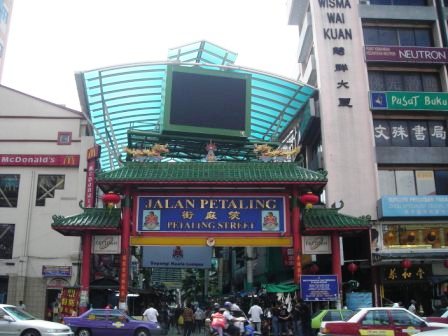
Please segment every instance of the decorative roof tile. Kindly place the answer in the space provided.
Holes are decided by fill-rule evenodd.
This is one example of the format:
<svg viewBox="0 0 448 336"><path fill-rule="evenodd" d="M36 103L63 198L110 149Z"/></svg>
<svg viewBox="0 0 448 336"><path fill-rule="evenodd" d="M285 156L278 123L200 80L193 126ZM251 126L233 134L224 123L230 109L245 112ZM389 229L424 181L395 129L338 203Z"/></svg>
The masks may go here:
<svg viewBox="0 0 448 336"><path fill-rule="evenodd" d="M369 229L371 225L370 222L370 216L355 217L338 213L339 209L333 208L312 208L310 209L304 210L302 220L305 231L320 230L342 230L365 229Z"/></svg>
<svg viewBox="0 0 448 336"><path fill-rule="evenodd" d="M84 212L80 214L65 217L56 215L53 216L53 222L51 225L53 229L62 233L77 232L84 229L97 229L102 230L106 229L117 230L120 228L121 214L121 209L93 208L84 208Z"/></svg>
<svg viewBox="0 0 448 336"><path fill-rule="evenodd" d="M266 183L315 183L324 184L327 180L325 171L317 172L306 169L293 162L279 162L273 163L255 162L145 162L126 162L123 166L112 171L98 173L96 179L99 184L103 183L124 182L140 182L144 183L165 182L173 182L177 183L182 182L230 182L253 183L263 182Z"/></svg>

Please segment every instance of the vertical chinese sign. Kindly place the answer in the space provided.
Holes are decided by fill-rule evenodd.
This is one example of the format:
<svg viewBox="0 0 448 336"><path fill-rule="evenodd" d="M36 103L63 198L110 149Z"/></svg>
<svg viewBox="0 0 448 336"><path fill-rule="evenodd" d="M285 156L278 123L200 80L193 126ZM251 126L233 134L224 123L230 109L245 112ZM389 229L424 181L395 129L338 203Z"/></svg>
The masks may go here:
<svg viewBox="0 0 448 336"><path fill-rule="evenodd" d="M85 201L85 208L93 208L95 205L95 176L96 162L100 155L100 146L96 145L88 149L87 154L87 171L86 178Z"/></svg>
<svg viewBox="0 0 448 336"><path fill-rule="evenodd" d="M60 313L62 317L65 316L72 316L74 312L75 313L77 314L78 313L80 292L79 288L67 288L67 287L62 289L61 300Z"/></svg>

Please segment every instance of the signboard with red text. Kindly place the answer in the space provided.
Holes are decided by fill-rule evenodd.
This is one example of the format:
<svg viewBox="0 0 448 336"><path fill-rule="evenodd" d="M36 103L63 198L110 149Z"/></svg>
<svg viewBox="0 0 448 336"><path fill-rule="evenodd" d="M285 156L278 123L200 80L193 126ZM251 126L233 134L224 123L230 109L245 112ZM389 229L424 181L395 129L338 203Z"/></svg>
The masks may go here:
<svg viewBox="0 0 448 336"><path fill-rule="evenodd" d="M80 155L62 155L40 154L0 154L0 166L28 166L51 167L78 167L80 162Z"/></svg>

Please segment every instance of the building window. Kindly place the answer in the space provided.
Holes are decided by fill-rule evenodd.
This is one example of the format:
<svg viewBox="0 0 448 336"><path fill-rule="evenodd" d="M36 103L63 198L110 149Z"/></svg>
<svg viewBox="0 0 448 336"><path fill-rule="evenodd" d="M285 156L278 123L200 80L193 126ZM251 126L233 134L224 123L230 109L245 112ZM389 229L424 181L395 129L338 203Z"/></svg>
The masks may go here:
<svg viewBox="0 0 448 336"><path fill-rule="evenodd" d="M20 179L20 175L12 174L0 174L0 207L17 207Z"/></svg>
<svg viewBox="0 0 448 336"><path fill-rule="evenodd" d="M420 223L410 222L411 223L393 224L382 225L382 236L383 246L387 248L446 248L448 245L448 229L442 224L433 224L429 225Z"/></svg>
<svg viewBox="0 0 448 336"><path fill-rule="evenodd" d="M45 198L54 198L55 190L60 189L64 189L65 181L65 175L39 175L38 178L37 189L36 202L36 206L45 206Z"/></svg>
<svg viewBox="0 0 448 336"><path fill-rule="evenodd" d="M368 26L364 26L363 29L364 41L365 45L380 45L403 46L433 47L434 45L432 34L432 30L429 28L410 28L390 27Z"/></svg>
<svg viewBox="0 0 448 336"><path fill-rule="evenodd" d="M430 195L448 195L448 170L396 170L392 169L388 170L382 169L378 171L380 191L381 196L401 195L406 196L417 195L421 196Z"/></svg>
<svg viewBox="0 0 448 336"><path fill-rule="evenodd" d="M370 4L373 5L388 5L407 6L426 6L427 4L425 0L370 0Z"/></svg>
<svg viewBox="0 0 448 336"><path fill-rule="evenodd" d="M425 147L447 147L446 138L447 125L445 120L436 121L436 120L427 121L411 120L390 120L374 119L374 134L376 146Z"/></svg>
<svg viewBox="0 0 448 336"><path fill-rule="evenodd" d="M442 88L439 74L434 72L402 72L369 70L368 74L369 80L369 86L371 91L406 91L429 92L441 92Z"/></svg>
<svg viewBox="0 0 448 336"><path fill-rule="evenodd" d="M11 259L13 254L14 235L15 227L13 224L0 224L0 259Z"/></svg>

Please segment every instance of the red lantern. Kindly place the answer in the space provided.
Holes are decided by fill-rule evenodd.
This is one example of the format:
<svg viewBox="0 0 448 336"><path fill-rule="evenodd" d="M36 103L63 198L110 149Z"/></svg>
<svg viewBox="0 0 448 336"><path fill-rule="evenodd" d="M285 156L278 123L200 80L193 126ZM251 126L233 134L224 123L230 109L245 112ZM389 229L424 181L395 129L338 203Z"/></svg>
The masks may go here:
<svg viewBox="0 0 448 336"><path fill-rule="evenodd" d="M316 264L312 264L309 270L310 270L310 273L315 274L317 274L319 271L319 266Z"/></svg>
<svg viewBox="0 0 448 336"><path fill-rule="evenodd" d="M401 266L405 269L407 269L411 267L412 265L412 261L408 259L405 259L401 261Z"/></svg>
<svg viewBox="0 0 448 336"><path fill-rule="evenodd" d="M108 193L103 195L102 198L103 203L106 204L107 208L111 209L112 207L113 209L114 205L119 203L121 199L119 195L111 191L111 192Z"/></svg>
<svg viewBox="0 0 448 336"><path fill-rule="evenodd" d="M352 275L358 270L358 265L352 262L353 263L348 264L347 267L347 268Z"/></svg>
<svg viewBox="0 0 448 336"><path fill-rule="evenodd" d="M299 199L302 204L304 204L306 209L308 209L312 208L314 204L316 204L319 200L319 196L315 195L311 192L307 192L307 193L300 196Z"/></svg>
<svg viewBox="0 0 448 336"><path fill-rule="evenodd" d="M443 263L445 268L448 268L448 260L444 260L444 262Z"/></svg>

